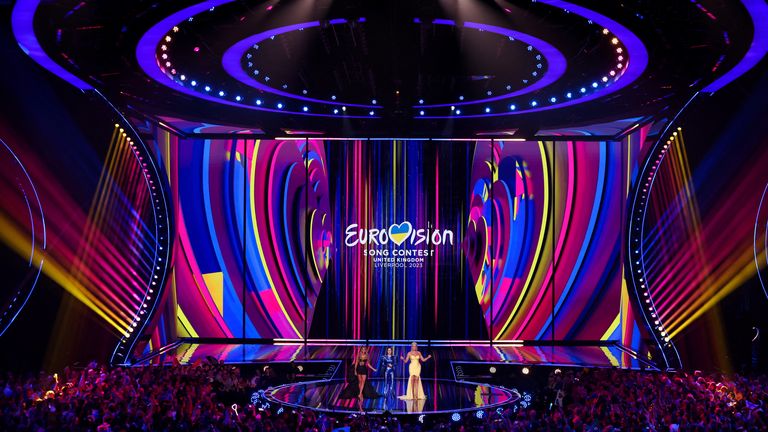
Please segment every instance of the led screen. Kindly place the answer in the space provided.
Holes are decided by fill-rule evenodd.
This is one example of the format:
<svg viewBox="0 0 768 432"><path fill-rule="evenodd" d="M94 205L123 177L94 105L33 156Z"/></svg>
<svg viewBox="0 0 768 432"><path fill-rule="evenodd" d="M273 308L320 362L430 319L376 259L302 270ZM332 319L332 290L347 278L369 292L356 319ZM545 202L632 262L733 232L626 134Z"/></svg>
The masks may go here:
<svg viewBox="0 0 768 432"><path fill-rule="evenodd" d="M623 229L626 200L638 151L633 142L549 142L498 140L274 140L168 139L163 154L168 163L178 222L171 305L165 307L164 320L175 323L176 336L215 337L346 339L518 340L616 340L633 346L638 336L623 277Z"/></svg>

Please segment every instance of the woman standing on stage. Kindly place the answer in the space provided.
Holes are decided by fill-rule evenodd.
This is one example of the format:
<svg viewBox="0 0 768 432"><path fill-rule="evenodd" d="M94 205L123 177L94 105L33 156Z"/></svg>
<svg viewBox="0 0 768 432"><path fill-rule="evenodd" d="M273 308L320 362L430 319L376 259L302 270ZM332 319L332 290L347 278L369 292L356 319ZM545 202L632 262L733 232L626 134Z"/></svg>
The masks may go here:
<svg viewBox="0 0 768 432"><path fill-rule="evenodd" d="M385 380L385 384L384 388L385 396L391 395L394 390L394 368L395 360L393 347L387 347L385 353L381 358L381 360L385 366L385 370L384 374Z"/></svg>
<svg viewBox="0 0 768 432"><path fill-rule="evenodd" d="M358 398L361 402L364 396L363 393L368 375L368 369L369 369L375 372L378 370L371 366L369 359L368 350L368 346L363 346L357 354L355 360L355 371L357 376L359 391Z"/></svg>
<svg viewBox="0 0 768 432"><path fill-rule="evenodd" d="M406 357L400 356L404 363L410 362L408 369L409 369L409 379L407 387L406 395L398 397L403 400L422 400L426 399L420 377L421 367L421 362L425 362L431 358L432 356L423 357L419 350L416 342L411 343L411 350Z"/></svg>

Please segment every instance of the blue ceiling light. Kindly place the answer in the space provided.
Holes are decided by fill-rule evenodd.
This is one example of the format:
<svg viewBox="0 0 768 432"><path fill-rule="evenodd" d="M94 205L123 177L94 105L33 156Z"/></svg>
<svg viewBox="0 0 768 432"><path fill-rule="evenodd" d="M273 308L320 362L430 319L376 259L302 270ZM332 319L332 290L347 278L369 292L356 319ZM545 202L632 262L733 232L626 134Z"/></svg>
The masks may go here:
<svg viewBox="0 0 768 432"><path fill-rule="evenodd" d="M509 107L510 110L513 111L516 109L516 105L512 104Z"/></svg>
<svg viewBox="0 0 768 432"><path fill-rule="evenodd" d="M566 97L569 98L573 97L572 96L572 94L573 93L570 92L566 93Z"/></svg>
<svg viewBox="0 0 768 432"><path fill-rule="evenodd" d="M419 113L420 116L421 114L421 116L425 115L425 111L423 110L422 109Z"/></svg>
<svg viewBox="0 0 768 432"><path fill-rule="evenodd" d="M193 87L197 85L197 82L194 80L193 79L190 83Z"/></svg>
<svg viewBox="0 0 768 432"><path fill-rule="evenodd" d="M305 105L302 109L303 112L308 112L309 110L310 109L306 106Z"/></svg>
<svg viewBox="0 0 768 432"><path fill-rule="evenodd" d="M461 114L461 110L459 109L458 109L455 111L456 115L460 115Z"/></svg>
<svg viewBox="0 0 768 432"><path fill-rule="evenodd" d="M593 82L592 85L593 88L597 88L598 87L598 83L597 82Z"/></svg>
<svg viewBox="0 0 768 432"><path fill-rule="evenodd" d="M369 111L369 115L372 116L374 115L374 111Z"/></svg>
<svg viewBox="0 0 768 432"><path fill-rule="evenodd" d="M258 106L262 105L262 100L260 99L256 99L255 103L257 104L255 105L260 105Z"/></svg>
<svg viewBox="0 0 768 432"><path fill-rule="evenodd" d="M281 103L278 103L277 106L278 109L281 109L285 106Z"/></svg>
<svg viewBox="0 0 768 432"><path fill-rule="evenodd" d="M485 109L485 113L490 113L491 111L490 107L486 107Z"/></svg>
<svg viewBox="0 0 768 432"><path fill-rule="evenodd" d="M377 100L376 99L372 99L371 103L375 105L377 102Z"/></svg>
<svg viewBox="0 0 768 432"><path fill-rule="evenodd" d="M235 97L235 100L239 102L242 100L242 97L238 95L238 96Z"/></svg>
<svg viewBox="0 0 768 432"><path fill-rule="evenodd" d="M338 114L339 112L339 110L338 109L334 109L333 112L333 114Z"/></svg>
<svg viewBox="0 0 768 432"><path fill-rule="evenodd" d="M224 97L225 96L225 92L223 91L219 91L218 94L220 97Z"/></svg>
<svg viewBox="0 0 768 432"><path fill-rule="evenodd" d="M331 100L336 100L336 96L334 95L332 95L331 98Z"/></svg>
<svg viewBox="0 0 768 432"><path fill-rule="evenodd" d="M210 92L211 88L210 86L206 85L204 88L204 89L206 92Z"/></svg>
<svg viewBox="0 0 768 432"><path fill-rule="evenodd" d="M584 87L583 86L580 90L581 93L585 93L586 92L586 88Z"/></svg>
<svg viewBox="0 0 768 432"><path fill-rule="evenodd" d="M553 103L555 103L557 100L557 98L553 96L553 97L550 98L550 102Z"/></svg>
<svg viewBox="0 0 768 432"><path fill-rule="evenodd" d="M181 76L180 74L180 79L181 81L185 81L186 79L186 77L183 73Z"/></svg>
<svg viewBox="0 0 768 432"><path fill-rule="evenodd" d="M424 100L423 99L419 99L419 104L423 104L424 102Z"/></svg>
<svg viewBox="0 0 768 432"><path fill-rule="evenodd" d="M531 101L531 103L530 103L532 107L534 107L538 105L537 101L533 100L535 101Z"/></svg>
<svg viewBox="0 0 768 432"><path fill-rule="evenodd" d="M462 101L464 100L464 96L462 95L461 97L460 95L458 99L461 101Z"/></svg>

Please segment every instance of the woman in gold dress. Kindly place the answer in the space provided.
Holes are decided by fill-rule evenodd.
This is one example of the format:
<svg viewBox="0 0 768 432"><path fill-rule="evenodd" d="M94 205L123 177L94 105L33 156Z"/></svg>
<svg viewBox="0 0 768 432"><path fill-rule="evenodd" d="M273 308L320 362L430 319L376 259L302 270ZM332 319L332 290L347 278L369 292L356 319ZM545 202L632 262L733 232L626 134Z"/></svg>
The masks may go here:
<svg viewBox="0 0 768 432"><path fill-rule="evenodd" d="M419 350L416 342L411 343L411 350L406 357L400 356L404 363L410 362L408 369L409 369L409 382L408 380L406 395L400 396L399 399L404 400L422 400L426 399L420 377L421 367L421 362L425 362L431 358L432 356L423 357Z"/></svg>

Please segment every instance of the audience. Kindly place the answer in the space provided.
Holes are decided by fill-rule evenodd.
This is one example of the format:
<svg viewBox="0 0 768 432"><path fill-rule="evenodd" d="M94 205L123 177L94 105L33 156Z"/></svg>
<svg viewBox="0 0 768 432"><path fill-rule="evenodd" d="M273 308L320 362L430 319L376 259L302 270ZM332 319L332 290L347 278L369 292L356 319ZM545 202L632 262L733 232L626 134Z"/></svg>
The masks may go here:
<svg viewBox="0 0 768 432"><path fill-rule="evenodd" d="M247 380L240 375L240 368L208 361L188 366L109 368L93 364L79 370L68 368L59 375L40 374L26 377L10 373L0 379L0 430L56 431L60 430L121 431L164 431L187 430L222 431L256 430L261 431L330 431L337 429L352 431L619 431L755 431L768 430L765 406L768 396L768 379L732 375L692 373L662 373L605 369L555 370L550 373L548 383L528 406L514 405L479 416L474 412L463 414L458 422L447 416L404 416L400 418L377 415L349 415L335 418L308 410L301 411L254 405L243 399L256 387L263 387L276 379L261 369L258 377Z"/></svg>

